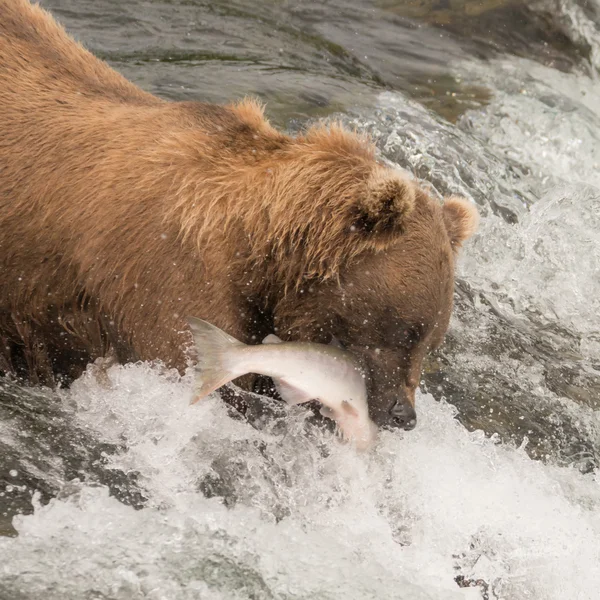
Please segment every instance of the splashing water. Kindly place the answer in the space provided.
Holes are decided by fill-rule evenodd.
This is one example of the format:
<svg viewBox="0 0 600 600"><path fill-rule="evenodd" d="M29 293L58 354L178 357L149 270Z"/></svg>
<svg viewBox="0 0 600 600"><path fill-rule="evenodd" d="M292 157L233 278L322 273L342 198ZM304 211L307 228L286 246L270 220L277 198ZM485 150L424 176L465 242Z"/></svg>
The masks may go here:
<svg viewBox="0 0 600 600"><path fill-rule="evenodd" d="M187 67L202 64L198 58L166 60L139 75L149 88L170 98L206 92L212 100L223 99L222 68L240 89L259 84L248 73L262 72L278 111L289 111L287 95L302 97L298 114L304 114L307 86L328 94L334 111L339 98L361 95L363 107L344 108L343 120L373 136L384 158L430 184L434 195L460 193L476 201L483 215L481 230L460 259L455 315L446 346L424 373L424 391L418 395L419 426L412 432L383 432L372 453L358 454L313 423L304 407L273 409L274 417L251 425L234 417L217 396L191 408L192 373L181 376L153 363L111 367L106 381L96 380L93 367L67 391L30 390L0 379L0 531L14 537L0 537L0 600L263 599L378 599L593 600L600 586L600 174L600 99L597 2L543 0L532 4L534 10L553 15L563 32L589 50L589 64L568 73L508 55L481 61L465 55L454 40L450 45L452 89L486 89L485 101L474 98L452 124L398 92L381 92L373 109L377 72L366 55L359 61L324 37L328 34L340 43L362 43L348 6L318 22L318 31L302 38L293 28L269 21L263 6L258 19L218 2L196 23L199 3L157 6L215 39L235 21L252 25L252 60L218 62L218 85L194 88ZM362 6L359 17L368 21L374 56L390 58L378 65L387 84L397 78L399 31L405 51L417 40L441 39L422 55L434 64L445 43L435 29L385 28L386 19ZM138 44L157 26L129 2L126 9L111 4L104 14L117 33L106 48L110 54L125 46L132 56L112 58L132 78L140 72ZM256 58L262 46L274 49L291 68L278 70ZM83 1L73 12L85 27L97 8ZM309 5L294 9L307 18L331 8ZM178 46L176 27L163 31L163 44ZM138 36L126 37L120 27L138 22ZM210 78L216 67L212 58L201 72ZM169 81L190 86L178 95ZM189 38L172 55L181 57ZM72 0L63 0L65 17Z"/></svg>
<svg viewBox="0 0 600 600"><path fill-rule="evenodd" d="M423 423L411 434L384 433L373 454L361 455L304 424L306 412L296 408L286 417L287 425L281 433L274 422L261 432L231 419L217 398L190 408L191 376L181 378L145 364L111 368L109 389L102 389L91 375L85 376L62 399L66 403L76 397L80 424L126 444L127 451L111 459L111 468L137 471L148 499L144 508L137 511L110 497L106 488L72 481L46 506L37 505L34 515L14 519L20 537L0 540L2 591L22 589L26 598L338 598L477 598L477 588L458 590L454 577L484 581L499 598L586 598L586 591L600 585L600 488L594 476L583 476L573 469L546 466L530 460L522 449L502 445L478 432L468 433L455 419L455 409L424 394L418 399ZM198 493L208 478L221 486L227 503Z"/></svg>

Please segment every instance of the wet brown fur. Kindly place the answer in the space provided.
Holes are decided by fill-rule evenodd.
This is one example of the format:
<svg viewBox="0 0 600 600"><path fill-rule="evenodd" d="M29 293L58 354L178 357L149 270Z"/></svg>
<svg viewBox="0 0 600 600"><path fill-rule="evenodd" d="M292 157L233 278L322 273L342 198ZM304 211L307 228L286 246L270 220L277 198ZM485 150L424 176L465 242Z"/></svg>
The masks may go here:
<svg viewBox="0 0 600 600"><path fill-rule="evenodd" d="M377 164L371 143L339 126L315 126L296 139L279 133L265 120L261 106L251 99L222 107L198 102L166 102L136 87L71 39L46 12L24 0L0 0L0 370L18 373L34 382L52 383L57 373L74 378L89 361L115 351L120 361L159 359L182 370L189 337L183 319L188 315L204 318L248 343L278 328L282 337L321 340L335 333L388 377L398 373L398 355L405 371L420 369L420 356L444 334L452 305L453 251L473 231L474 218L464 200L453 200L446 211L402 175ZM413 352L402 339L378 339L385 352L394 353L392 370L370 353L367 341L381 329L403 329L415 323L426 324L428 338Z"/></svg>

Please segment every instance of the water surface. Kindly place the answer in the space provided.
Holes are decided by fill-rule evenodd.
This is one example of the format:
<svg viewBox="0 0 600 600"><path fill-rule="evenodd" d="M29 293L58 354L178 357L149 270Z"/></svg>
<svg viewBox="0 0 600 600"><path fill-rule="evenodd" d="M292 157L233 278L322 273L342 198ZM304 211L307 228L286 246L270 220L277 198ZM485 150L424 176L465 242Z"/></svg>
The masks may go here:
<svg viewBox="0 0 600 600"><path fill-rule="evenodd" d="M372 454L359 455L314 425L304 407L274 409L274 419L251 426L232 415L217 397L190 409L191 379L146 363L113 368L102 386L89 372L67 390L52 392L0 381L0 534L0 599L256 599L479 598L515 600L595 599L600 585L600 261L600 7L597 0L410 2L391 1L250 2L50 0L43 2L89 48L142 87L166 98L223 102L253 93L267 102L267 114L279 126L294 131L316 117L337 118L373 136L383 157L429 184L434 195L461 193L478 204L483 217L480 233L468 244L459 264L455 314L446 344L427 364L418 401L419 425L413 432L385 432Z"/></svg>

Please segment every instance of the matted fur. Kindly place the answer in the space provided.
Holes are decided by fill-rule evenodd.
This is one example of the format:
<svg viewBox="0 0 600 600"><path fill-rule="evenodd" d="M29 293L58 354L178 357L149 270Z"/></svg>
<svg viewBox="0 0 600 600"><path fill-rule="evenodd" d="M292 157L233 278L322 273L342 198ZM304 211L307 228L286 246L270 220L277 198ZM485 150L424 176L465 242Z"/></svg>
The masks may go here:
<svg viewBox="0 0 600 600"><path fill-rule="evenodd" d="M46 11L23 0L0 0L0 368L39 381L50 382L56 372L72 377L94 358L115 351L119 360L158 359L181 369L186 364L185 347L189 339L183 319L187 314L206 319L247 343L280 327L283 335L313 340L328 335L339 322L360 342L369 333L357 325L364 313L393 306L394 320L375 315L373 327L393 328L410 316L444 330L451 303L453 261L448 230L455 245L471 233L471 223L454 203L443 220L441 207L404 176L378 164L369 141L335 124L315 126L294 139L277 131L265 119L262 108L254 99L223 106L194 102L169 103L139 89L72 40ZM373 262L374 275L386 278L383 287L369 284L371 275L360 276L362 265ZM344 298L353 298L346 282L355 280L363 302L350 307Z"/></svg>

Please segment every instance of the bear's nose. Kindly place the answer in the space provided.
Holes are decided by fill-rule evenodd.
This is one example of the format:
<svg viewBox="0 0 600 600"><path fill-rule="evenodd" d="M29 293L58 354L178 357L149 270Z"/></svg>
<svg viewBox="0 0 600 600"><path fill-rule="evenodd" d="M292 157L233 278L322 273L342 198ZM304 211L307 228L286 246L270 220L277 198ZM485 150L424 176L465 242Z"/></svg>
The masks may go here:
<svg viewBox="0 0 600 600"><path fill-rule="evenodd" d="M397 401L393 406L390 411L394 424L398 427L400 427L407 431L414 429L417 423L417 416L414 407Z"/></svg>

